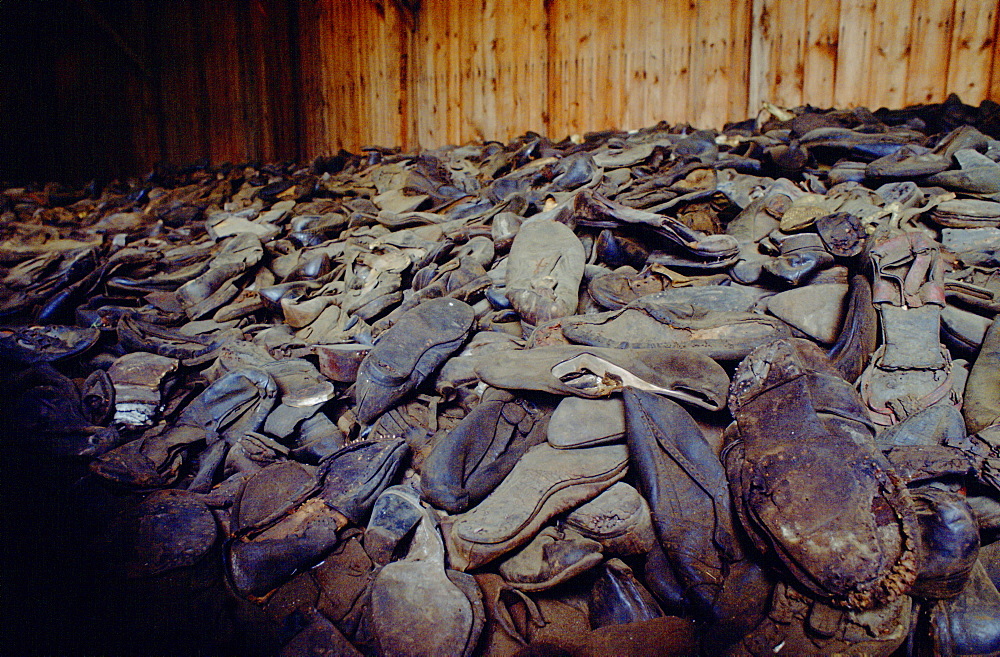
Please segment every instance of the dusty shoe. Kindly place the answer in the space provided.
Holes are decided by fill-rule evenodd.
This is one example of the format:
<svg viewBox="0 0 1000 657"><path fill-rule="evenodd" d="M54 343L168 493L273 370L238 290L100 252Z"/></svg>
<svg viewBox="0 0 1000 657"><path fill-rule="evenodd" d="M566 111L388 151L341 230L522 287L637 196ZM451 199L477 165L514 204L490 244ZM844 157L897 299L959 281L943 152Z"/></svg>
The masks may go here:
<svg viewBox="0 0 1000 657"><path fill-rule="evenodd" d="M261 598L293 576L295 572L310 567L319 561L338 541L337 531L347 524L346 518L328 506L319 498L311 498L269 527L256 535L239 537L232 541L227 552L227 558L231 582L238 592L250 598Z"/></svg>
<svg viewBox="0 0 1000 657"><path fill-rule="evenodd" d="M481 358L474 369L481 379L494 387L516 390L535 390L564 395L574 395L586 398L604 397L621 390L626 386L658 393L711 410L718 410L724 403L728 378L723 367L705 355L680 349L621 349L575 346L546 346L522 350L513 350L506 354L502 362L492 356Z"/></svg>
<svg viewBox="0 0 1000 657"><path fill-rule="evenodd" d="M965 402L962 410L968 432L974 433L1000 421L1000 375L1000 320L995 319L985 335L982 346L970 372L965 388Z"/></svg>
<svg viewBox="0 0 1000 657"><path fill-rule="evenodd" d="M969 580L959 595L951 599L935 601L930 608L930 633L935 654L946 654L964 657L1000 654L1000 594L987 575L983 565L977 560L972 568Z"/></svg>
<svg viewBox="0 0 1000 657"><path fill-rule="evenodd" d="M205 441L210 446L217 444L225 446L246 433L259 430L276 401L277 387L274 381L265 371L255 368L243 368L227 374L210 385L184 409L172 425L150 430L141 438L118 447L92 462L90 466L92 471L110 480L124 485L141 488L151 488L169 485L176 479L186 454L194 444ZM220 463L225 452L220 451L217 458Z"/></svg>
<svg viewBox="0 0 1000 657"><path fill-rule="evenodd" d="M476 614L476 607L464 591L449 578L445 569L445 551L440 535L429 511L422 509L423 516L417 527L405 559L391 563L382 568L372 585L371 596L372 623L377 644L381 654L406 655L433 655L467 657L476 646L483 621ZM414 497L413 503L420 506Z"/></svg>
<svg viewBox="0 0 1000 657"><path fill-rule="evenodd" d="M780 244L780 255L764 263L763 268L775 276L793 285L799 285L820 270L828 267L834 263L833 255L828 252L817 234L813 233L799 233L787 237Z"/></svg>
<svg viewBox="0 0 1000 657"><path fill-rule="evenodd" d="M526 321L534 325L571 314L576 310L585 261L584 247L570 228L565 225L550 219L525 220L513 241L508 259L506 280L507 296L513 306Z"/></svg>
<svg viewBox="0 0 1000 657"><path fill-rule="evenodd" d="M725 461L730 486L741 523L762 553L776 556L794 578L815 595L854 609L869 609L897 599L916 578L918 527L913 499L874 442L874 433L855 390L836 373L814 343L794 339L774 342L753 352L736 370L729 400L740 438L728 446Z"/></svg>
<svg viewBox="0 0 1000 657"><path fill-rule="evenodd" d="M544 406L502 390L487 389L478 405L452 430L435 442L422 467L422 495L429 502L451 513L459 513L480 501L500 484L524 453L531 447L545 440L547 421L547 410Z"/></svg>
<svg viewBox="0 0 1000 657"><path fill-rule="evenodd" d="M742 552L733 533L732 514L725 473L719 459L691 417L680 406L668 399L642 391L628 389L624 392L630 464L636 475L640 489L650 506L655 533L670 565L689 602L701 614L710 618L720 615L715 605L721 594L728 564L742 560Z"/></svg>
<svg viewBox="0 0 1000 657"><path fill-rule="evenodd" d="M626 432L623 402L619 396L597 399L589 399L577 397L565 397L554 410L548 424L547 440L550 445L559 449L599 445L618 441L624 438Z"/></svg>
<svg viewBox="0 0 1000 657"><path fill-rule="evenodd" d="M782 582L776 588L767 617L738 644L725 653L730 657L769 657L786 652L790 655L809 657L824 657L830 655L862 655L876 657L889 657L906 640L911 619L912 599L905 595L866 611L852 611L829 606L799 592Z"/></svg>
<svg viewBox="0 0 1000 657"><path fill-rule="evenodd" d="M663 611L650 592L641 584L627 565L619 559L610 559L600 567L598 575L591 590L589 604L589 614L591 627L595 629L607 626L645 621L664 616Z"/></svg>
<svg viewBox="0 0 1000 657"><path fill-rule="evenodd" d="M876 271L876 278L872 288L873 300L880 314L883 344L875 353L858 383L863 397L874 422L884 425L894 423L945 398L956 404L961 404L961 391L954 388L950 355L940 343L940 314L944 305L943 264L938 245L922 233L908 232L882 242L872 249L871 255Z"/></svg>
<svg viewBox="0 0 1000 657"><path fill-rule="evenodd" d="M563 335L574 343L621 349L692 349L716 359L740 360L755 348L772 340L789 336L790 332L784 323L767 316L751 313L732 313L699 309L691 306L652 304L647 296L617 311L570 318L563 320Z"/></svg>
<svg viewBox="0 0 1000 657"><path fill-rule="evenodd" d="M544 442L528 450L510 473L490 495L470 511L453 517L445 533L450 563L459 571L475 568L525 544L554 516L595 497L626 474L626 449L622 444L567 450L556 450Z"/></svg>
<svg viewBox="0 0 1000 657"><path fill-rule="evenodd" d="M375 564L383 566L391 561L400 545L411 533L424 516L414 491L404 486L392 486L383 491L376 501L364 535L364 548Z"/></svg>
<svg viewBox="0 0 1000 657"><path fill-rule="evenodd" d="M565 527L573 529L585 537L598 541L602 545L604 554L617 555L646 554L656 542L649 506L644 497L633 487L623 482L618 482L592 500L571 511L565 518Z"/></svg>
<svg viewBox="0 0 1000 657"><path fill-rule="evenodd" d="M920 560L917 577L909 592L913 597L938 599L954 597L962 591L976 562L980 544L979 527L971 509L963 495L931 487L923 487L912 491L920 522L921 538Z"/></svg>
<svg viewBox="0 0 1000 657"><path fill-rule="evenodd" d="M133 428L151 426L163 408L163 396L172 386L179 363L176 359L145 352L132 352L117 359L108 370L108 374L114 387L114 422Z"/></svg>
<svg viewBox="0 0 1000 657"><path fill-rule="evenodd" d="M767 299L767 311L810 337L826 345L833 344L841 333L841 328L847 308L848 284L814 284L781 292Z"/></svg>
<svg viewBox="0 0 1000 657"><path fill-rule="evenodd" d="M593 567L602 561L601 545L595 541L586 538L571 529L561 530L551 527L546 527L539 532L533 540L499 564L498 571L512 587L525 591L543 591L564 582Z"/></svg>
<svg viewBox="0 0 1000 657"><path fill-rule="evenodd" d="M350 443L325 459L320 466L319 475L323 483L320 495L327 504L357 524L364 524L378 497L397 477L409 453L408 445L400 438L381 441L366 440Z"/></svg>
<svg viewBox="0 0 1000 657"><path fill-rule="evenodd" d="M616 270L595 278L590 281L587 287L588 294L602 307L612 310L617 310L639 298L662 291L670 286L670 280L653 273L640 274L633 269L626 271Z"/></svg>
<svg viewBox="0 0 1000 657"><path fill-rule="evenodd" d="M95 345L100 335L99 329L67 326L49 325L11 328L0 328L0 358L24 364L32 364L46 362L57 362L83 353Z"/></svg>
<svg viewBox="0 0 1000 657"><path fill-rule="evenodd" d="M108 544L107 554L114 555L112 566L114 570L130 578L155 576L175 569L191 567L207 556L219 537L216 523L209 508L193 494L180 490L164 490L153 493L137 505L114 518L103 538Z"/></svg>
<svg viewBox="0 0 1000 657"><path fill-rule="evenodd" d="M878 317L872 302L871 285L863 274L856 274L849 279L847 306L843 322L836 340L826 353L836 369L845 380L852 382L856 381L866 367L871 354L876 349L878 342Z"/></svg>
<svg viewBox="0 0 1000 657"><path fill-rule="evenodd" d="M440 298L426 301L404 314L392 327L382 334L376 345L363 360L357 374L355 388L356 412L360 422L367 424L404 397L433 373L449 355L458 349L466 339L474 321L474 311L466 303L452 299Z"/></svg>

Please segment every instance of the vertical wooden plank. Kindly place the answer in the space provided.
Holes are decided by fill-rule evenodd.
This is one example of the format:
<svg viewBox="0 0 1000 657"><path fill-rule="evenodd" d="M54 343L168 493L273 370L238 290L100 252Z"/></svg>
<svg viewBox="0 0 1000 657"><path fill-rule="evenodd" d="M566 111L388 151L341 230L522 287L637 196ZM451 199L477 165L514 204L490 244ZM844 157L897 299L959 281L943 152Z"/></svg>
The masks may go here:
<svg viewBox="0 0 1000 657"><path fill-rule="evenodd" d="M667 6L662 3L657 3L652 6L646 6L640 17L647 17L647 46L642 49L642 78L645 88L643 96L645 107L638 122L643 126L654 124L667 117L664 109L665 99L664 94L666 63L666 48L665 25L667 21Z"/></svg>
<svg viewBox="0 0 1000 657"><path fill-rule="evenodd" d="M596 77L597 41L595 7L593 0L579 0L579 13L576 17L580 31L578 37L580 45L579 50L578 87L580 91L580 99L576 106L578 111L576 132L585 133L594 130L596 126L595 115L598 105Z"/></svg>
<svg viewBox="0 0 1000 657"><path fill-rule="evenodd" d="M244 101L243 96L245 92L240 83L235 5L205 2L201 8L204 31L203 42L205 49L202 65L210 82L206 87L206 99L209 122L208 138L209 142L209 157L214 162L240 162L244 154L244 144L247 138L239 111Z"/></svg>
<svg viewBox="0 0 1000 657"><path fill-rule="evenodd" d="M874 45L872 53L869 83L865 97L858 100L874 109L881 104L891 108L903 106L907 73L907 57L910 51L911 13L909 4L901 2L878 3L875 8L875 23L873 37Z"/></svg>
<svg viewBox="0 0 1000 657"><path fill-rule="evenodd" d="M663 82L663 117L671 123L690 122L692 114L690 92L691 66L692 62L691 34L696 13L696 4L687 0L670 0L668 4L667 19L664 28L665 57L661 78Z"/></svg>
<svg viewBox="0 0 1000 657"><path fill-rule="evenodd" d="M530 126L542 133L551 136L548 126L547 101L549 93L548 63L549 51L546 37L547 21L544 0L533 0L530 5L530 11L523 13L524 19L519 32L512 36L512 43L516 35L528 34L529 50L518 58L516 67L518 76L516 88L522 110L519 131L526 130Z"/></svg>
<svg viewBox="0 0 1000 657"><path fill-rule="evenodd" d="M530 34L523 32L526 12L511 11L509 0L493 0L491 21L494 30L492 42L488 46L489 57L492 63L492 78L490 82L493 98L494 122L490 137L499 140L508 140L511 132L517 130L524 122L522 112L521 91L518 87L516 47L512 42L512 35L515 29L522 34L521 44L526 50L530 49Z"/></svg>
<svg viewBox="0 0 1000 657"><path fill-rule="evenodd" d="M992 64L996 30L997 2L989 0L955 0L954 26L949 54L948 79L948 91L957 93L965 103L977 105L987 96L990 83L990 68Z"/></svg>
<svg viewBox="0 0 1000 657"><path fill-rule="evenodd" d="M793 107L803 104L803 69L806 16L806 7L804 2L785 2L776 8L778 20L776 37L772 54L773 73L770 97L778 106Z"/></svg>
<svg viewBox="0 0 1000 657"><path fill-rule="evenodd" d="M413 100L410 111L413 116L415 132L414 137L416 144L425 146L431 143L431 135L430 122L436 111L434 96L435 85L433 79L433 46L430 41L428 25L433 15L429 7L425 5L418 14L416 31L413 37Z"/></svg>
<svg viewBox="0 0 1000 657"><path fill-rule="evenodd" d="M326 141L324 125L327 108L323 102L322 89L322 67L321 52L319 47L321 6L319 3L304 3L292 2L291 6L296 15L296 47L299 70L300 84L298 99L301 124L301 157L306 160L311 160L318 156L329 153L329 147Z"/></svg>
<svg viewBox="0 0 1000 657"><path fill-rule="evenodd" d="M459 48L456 43L457 37L457 9L453 3L447 3L444 9L446 25L443 37L444 48L447 64L447 87L446 118L447 138L449 143L458 143L461 135L460 131L461 117L460 113L461 97L461 66Z"/></svg>
<svg viewBox="0 0 1000 657"><path fill-rule="evenodd" d="M733 4L730 22L730 39L728 53L729 77L731 81L728 91L729 100L725 116L726 121L740 121L747 118L748 88L747 84L749 72L750 48L750 36L752 5L752 0L742 0ZM713 126L721 129L723 125Z"/></svg>
<svg viewBox="0 0 1000 657"><path fill-rule="evenodd" d="M620 8L611 3L598 3L593 6L594 25L593 52L594 62L592 112L589 123L591 129L606 129L620 127L622 119L621 90L625 82L622 78L619 57L622 45L620 29L621 13L627 10L627 6Z"/></svg>
<svg viewBox="0 0 1000 657"><path fill-rule="evenodd" d="M839 15L839 0L808 0L807 5L805 46L803 52L803 100L817 107L828 108L833 106L839 41L838 21Z"/></svg>
<svg viewBox="0 0 1000 657"><path fill-rule="evenodd" d="M838 52L834 99L835 104L841 107L860 105L859 99L866 98L869 90L869 82L872 60L875 0L842 0L839 25Z"/></svg>
<svg viewBox="0 0 1000 657"><path fill-rule="evenodd" d="M154 66L153 59L155 55L155 40L152 36L151 20L156 11L154 5L137 2L129 2L123 14L124 24L130 26L134 47L136 51L144 54L151 77L146 77L133 72L134 82L124 87L127 122L131 139L130 144L133 165L127 173L131 174L148 172L161 159L159 119L157 108L158 69Z"/></svg>
<svg viewBox="0 0 1000 657"><path fill-rule="evenodd" d="M748 79L748 98L749 114L754 114L759 110L765 100L769 100L771 72L771 62L773 49L772 12L772 0L752 0L751 37L749 74Z"/></svg>
<svg viewBox="0 0 1000 657"><path fill-rule="evenodd" d="M911 37L908 58L904 98L904 104L927 103L943 100L945 96L948 77L948 54L950 47L954 16L954 0L913 0Z"/></svg>
<svg viewBox="0 0 1000 657"><path fill-rule="evenodd" d="M987 98L996 102L1000 102L1000 16L997 16L993 44L993 54L992 69L990 89Z"/></svg>
<svg viewBox="0 0 1000 657"><path fill-rule="evenodd" d="M621 128L627 130L639 127L641 107L643 103L644 83L641 79L641 73L637 68L636 49L633 42L638 39L647 39L646 26L638 23L637 18L644 13L644 4L627 4L622 10L622 14L619 18L621 50L620 76L621 86L620 100L621 112L619 124Z"/></svg>
<svg viewBox="0 0 1000 657"><path fill-rule="evenodd" d="M729 96L734 84L743 84L743 78L734 78L729 64L734 54L731 39L731 25L733 14L742 11L742 2L734 2L727 5L716 3L698 4L694 9L696 13L691 34L693 38L691 59L690 94L691 112L689 122L698 127L721 127L726 120L729 110Z"/></svg>

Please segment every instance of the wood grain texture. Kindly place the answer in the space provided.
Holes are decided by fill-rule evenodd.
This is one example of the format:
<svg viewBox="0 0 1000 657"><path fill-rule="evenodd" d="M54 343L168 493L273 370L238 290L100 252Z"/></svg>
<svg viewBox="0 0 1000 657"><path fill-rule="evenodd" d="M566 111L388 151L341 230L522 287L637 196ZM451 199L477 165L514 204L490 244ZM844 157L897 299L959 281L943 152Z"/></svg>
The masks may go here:
<svg viewBox="0 0 1000 657"><path fill-rule="evenodd" d="M6 132L1 164L13 171L81 176L97 168L105 175L142 174L159 161L182 166L203 159L215 163L302 159L375 145L430 148L476 140L508 140L531 130L556 139L603 129L635 129L661 122L714 128L755 115L764 101L784 105L896 107L941 101L955 92L968 104L1000 99L999 0L424 0L415 16L404 15L392 0L121 0L116 3L90 3L97 14L84 12L76 1L52 0L31 13L0 2L8 55L0 72L0 110L23 129Z"/></svg>
<svg viewBox="0 0 1000 657"><path fill-rule="evenodd" d="M989 88L996 41L997 3L980 0L955 0L954 21L950 51L948 55L949 60L947 90L965 98L985 97Z"/></svg>

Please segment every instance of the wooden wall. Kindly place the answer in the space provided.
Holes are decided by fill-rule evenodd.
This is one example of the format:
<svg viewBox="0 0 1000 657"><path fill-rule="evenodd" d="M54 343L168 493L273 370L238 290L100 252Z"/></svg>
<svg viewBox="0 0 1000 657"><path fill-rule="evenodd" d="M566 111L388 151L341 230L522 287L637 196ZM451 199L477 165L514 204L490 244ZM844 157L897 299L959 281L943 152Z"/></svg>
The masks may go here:
<svg viewBox="0 0 1000 657"><path fill-rule="evenodd" d="M532 129L558 139L569 134L611 128L633 129L661 121L711 128L755 115L764 100L780 105L895 107L942 100L953 91L969 104L1000 99L999 0L483 0L423 0L415 13L411 0L0 0L0 37L6 45L0 63L0 179L140 174L158 162L307 160L342 148L355 151L366 145L430 147L476 139L507 140Z"/></svg>

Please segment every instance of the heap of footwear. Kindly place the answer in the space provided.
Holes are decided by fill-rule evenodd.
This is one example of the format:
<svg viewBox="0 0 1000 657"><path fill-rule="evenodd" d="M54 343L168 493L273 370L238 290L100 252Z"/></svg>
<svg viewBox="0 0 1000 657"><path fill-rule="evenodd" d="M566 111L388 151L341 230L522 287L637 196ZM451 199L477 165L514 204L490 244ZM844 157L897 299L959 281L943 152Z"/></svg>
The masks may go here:
<svg viewBox="0 0 1000 657"><path fill-rule="evenodd" d="M756 119L712 131L665 125L553 142L539 136L405 154L383 149L319 159L311 166L197 167L89 189L10 188L0 192L0 354L5 366L5 449L87 464L76 490L86 500L94 567L129 587L148 614L186 604L218 616L220 631L196 647L205 652L403 655L648 655L1000 654L1000 259L1000 106L970 107L953 98L942 104L879 112L769 107ZM149 627L174 628L158 616Z"/></svg>

